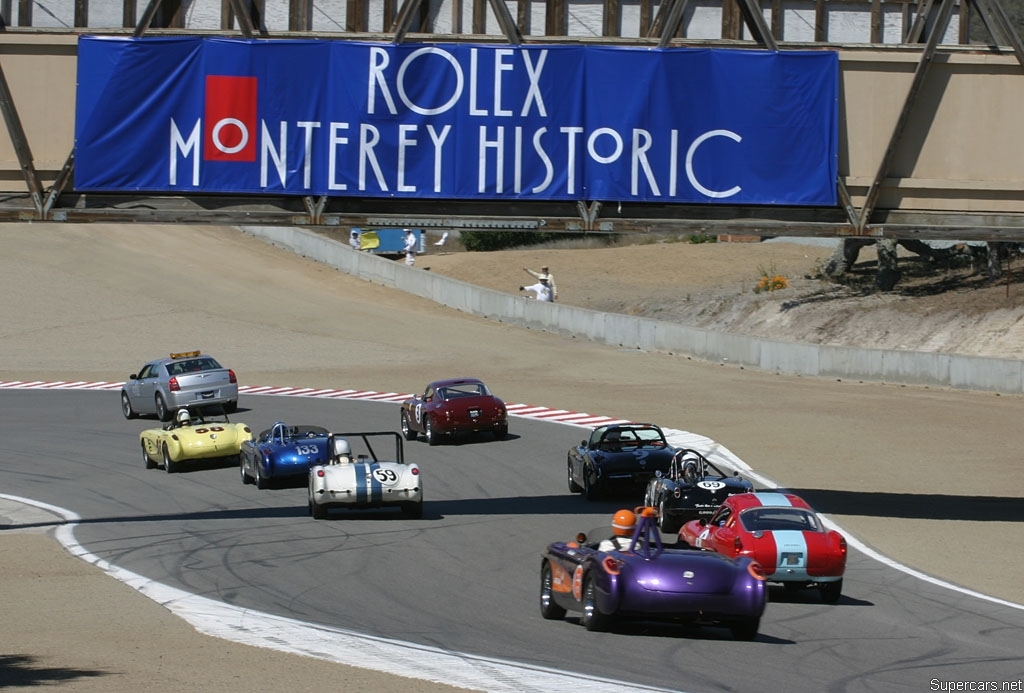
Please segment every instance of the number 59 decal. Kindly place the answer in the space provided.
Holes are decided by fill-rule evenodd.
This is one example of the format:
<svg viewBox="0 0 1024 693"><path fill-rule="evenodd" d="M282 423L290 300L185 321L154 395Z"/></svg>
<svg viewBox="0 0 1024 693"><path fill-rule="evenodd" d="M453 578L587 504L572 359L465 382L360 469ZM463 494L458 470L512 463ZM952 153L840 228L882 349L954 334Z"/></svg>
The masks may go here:
<svg viewBox="0 0 1024 693"><path fill-rule="evenodd" d="M372 471L372 475L376 481L386 486L390 486L396 484L398 481L398 475L394 470L378 468Z"/></svg>

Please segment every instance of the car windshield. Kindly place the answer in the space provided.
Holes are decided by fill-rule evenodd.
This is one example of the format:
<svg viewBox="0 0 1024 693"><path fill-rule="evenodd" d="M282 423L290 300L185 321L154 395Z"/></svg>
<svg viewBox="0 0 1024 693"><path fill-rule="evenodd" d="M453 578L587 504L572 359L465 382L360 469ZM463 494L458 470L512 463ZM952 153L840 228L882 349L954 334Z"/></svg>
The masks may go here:
<svg viewBox="0 0 1024 693"><path fill-rule="evenodd" d="M176 361L167 365L168 371L171 375L181 375L189 373L221 369L221 365L211 357L198 357Z"/></svg>
<svg viewBox="0 0 1024 693"><path fill-rule="evenodd" d="M666 447L667 443L660 430L652 427L639 427L635 428L625 427L611 428L604 432L600 440L601 447L607 449L629 447L633 448L640 447Z"/></svg>
<svg viewBox="0 0 1024 693"><path fill-rule="evenodd" d="M448 385L441 389L444 399L450 399L460 397L490 395L489 389L482 383L460 383L458 384Z"/></svg>
<svg viewBox="0 0 1024 693"><path fill-rule="evenodd" d="M785 507L761 507L746 510L740 514L740 520L744 528L749 532L762 531L782 531L786 530L805 531L821 531L821 527L817 517L812 513L804 509Z"/></svg>
<svg viewBox="0 0 1024 693"><path fill-rule="evenodd" d="M198 410L191 407L189 412L191 417L190 425L195 425L217 423L229 423L228 417L221 407L212 404L211 406Z"/></svg>

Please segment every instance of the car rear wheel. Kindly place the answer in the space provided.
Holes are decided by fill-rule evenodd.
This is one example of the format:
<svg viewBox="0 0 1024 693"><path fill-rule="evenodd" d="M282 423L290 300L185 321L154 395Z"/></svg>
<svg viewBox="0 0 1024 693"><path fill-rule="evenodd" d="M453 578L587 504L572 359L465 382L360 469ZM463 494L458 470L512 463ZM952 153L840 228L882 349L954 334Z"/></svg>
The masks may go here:
<svg viewBox="0 0 1024 693"><path fill-rule="evenodd" d="M157 418L162 422L166 422L170 420L171 414L167 407L164 399L161 394L157 393L155 396L155 409Z"/></svg>
<svg viewBox="0 0 1024 693"><path fill-rule="evenodd" d="M549 620L558 620L564 618L566 610L558 605L553 598L552 589L552 573L549 561L544 561L541 573L540 600L540 609L542 617Z"/></svg>
<svg viewBox="0 0 1024 693"><path fill-rule="evenodd" d="M165 471L170 474L177 472L177 464L170 458L168 446L165 443L162 448L162 452Z"/></svg>
<svg viewBox="0 0 1024 693"><path fill-rule="evenodd" d="M759 627L760 617L733 623L730 627L734 640L751 641L756 638Z"/></svg>
<svg viewBox="0 0 1024 693"><path fill-rule="evenodd" d="M574 481L571 462L567 460L567 480L569 492L576 494L582 492L583 488Z"/></svg>
<svg viewBox="0 0 1024 693"><path fill-rule="evenodd" d="M834 604L838 602L841 596L843 583L842 579L834 582L822 583L819 586L819 591L822 601L829 604Z"/></svg>
<svg viewBox="0 0 1024 693"><path fill-rule="evenodd" d="M425 430L424 435L429 446L436 446L439 442L439 436L434 432L430 417L426 417L424 422Z"/></svg>
<svg viewBox="0 0 1024 693"><path fill-rule="evenodd" d="M152 460L147 453L146 450L145 442L141 442L141 446L143 459L146 469L153 469L157 467L157 463Z"/></svg>
<svg viewBox="0 0 1024 693"><path fill-rule="evenodd" d="M506 439L508 435L508 426L504 425L494 430L493 435L495 440L502 441Z"/></svg>
<svg viewBox="0 0 1024 693"><path fill-rule="evenodd" d="M224 409L227 414L232 414L236 412L238 407L238 403L236 399L228 402L224 405Z"/></svg>
<svg viewBox="0 0 1024 693"><path fill-rule="evenodd" d="M406 502L401 505L401 509L404 516L410 519L420 519L423 515L423 501L418 502Z"/></svg>
<svg viewBox="0 0 1024 693"><path fill-rule="evenodd" d="M322 520L327 519L327 509L324 507L319 505L310 498L310 509L312 517L316 520Z"/></svg>
<svg viewBox="0 0 1024 693"><path fill-rule="evenodd" d="M600 488L596 485L591 483L590 478L585 468L583 474L583 492L587 500L592 501L599 499L600 493L599 494Z"/></svg>
<svg viewBox="0 0 1024 693"><path fill-rule="evenodd" d="M134 411L130 401L130 399L126 391L121 391L121 408L125 419L134 419L138 417L138 413Z"/></svg>
<svg viewBox="0 0 1024 693"><path fill-rule="evenodd" d="M662 533L667 534L672 534L678 532L679 528L673 519L668 516L665 499L662 499L658 505L659 516L658 519L658 526Z"/></svg>
<svg viewBox="0 0 1024 693"><path fill-rule="evenodd" d="M267 488L269 484L269 480L262 475L260 471L260 466L258 462L254 465L254 476L255 484L259 490L263 490Z"/></svg>
<svg viewBox="0 0 1024 693"><path fill-rule="evenodd" d="M403 410L400 416L400 425L403 436L406 441L414 441L417 437L417 432L411 429L407 413Z"/></svg>
<svg viewBox="0 0 1024 693"><path fill-rule="evenodd" d="M248 485L252 483L252 479L245 471L244 462L244 458L240 455L239 462L239 467L242 485Z"/></svg>
<svg viewBox="0 0 1024 693"><path fill-rule="evenodd" d="M597 603L597 593L596 586L592 577L588 576L584 585L582 622L585 628L589 631L602 631L607 630L610 624L610 617L599 610Z"/></svg>

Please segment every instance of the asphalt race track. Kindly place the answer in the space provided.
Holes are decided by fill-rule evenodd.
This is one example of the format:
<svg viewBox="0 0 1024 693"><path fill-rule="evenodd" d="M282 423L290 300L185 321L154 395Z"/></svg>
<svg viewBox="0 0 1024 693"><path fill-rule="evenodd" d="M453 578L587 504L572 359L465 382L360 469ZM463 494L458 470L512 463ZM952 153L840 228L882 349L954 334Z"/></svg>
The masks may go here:
<svg viewBox="0 0 1024 693"><path fill-rule="evenodd" d="M579 427L515 418L507 441L476 440L431 448L422 441L406 443L406 459L422 465L426 498L424 519L409 521L388 510L343 512L324 522L307 516L305 488L259 490L240 481L237 466L205 466L174 475L144 468L136 434L158 424L152 419L126 421L118 414L118 392L2 390L0 490L72 510L82 518L74 536L88 551L110 563L161 583L235 606L438 649L675 690L898 691L949 690L947 681L993 682L996 690L1019 690L1023 670L1020 647L1024 610L971 597L913 577L852 550L840 604L825 606L813 590L793 595L774 587L756 642L734 642L726 629L630 625L611 633L588 633L571 614L563 623L542 620L537 603L539 556L546 543L607 524L611 512L636 500L590 503L566 491L565 451L584 435ZM291 397L244 396L235 419L261 430L275 420L349 430L398 430L398 404Z"/></svg>

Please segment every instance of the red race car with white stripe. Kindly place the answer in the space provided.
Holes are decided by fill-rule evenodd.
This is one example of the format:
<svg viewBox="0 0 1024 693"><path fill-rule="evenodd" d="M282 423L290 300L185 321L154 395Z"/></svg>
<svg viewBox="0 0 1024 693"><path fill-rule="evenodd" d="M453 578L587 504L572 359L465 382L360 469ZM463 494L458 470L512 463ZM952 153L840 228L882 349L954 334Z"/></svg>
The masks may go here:
<svg viewBox="0 0 1024 693"><path fill-rule="evenodd" d="M780 583L792 591L815 586L826 603L837 603L841 595L847 552L847 542L839 532L827 529L808 503L798 496L786 493L758 492L733 495L726 499L709 520L699 519L687 523L679 530L679 540L688 546L716 552L731 557L748 556L760 563L769 582Z"/></svg>

